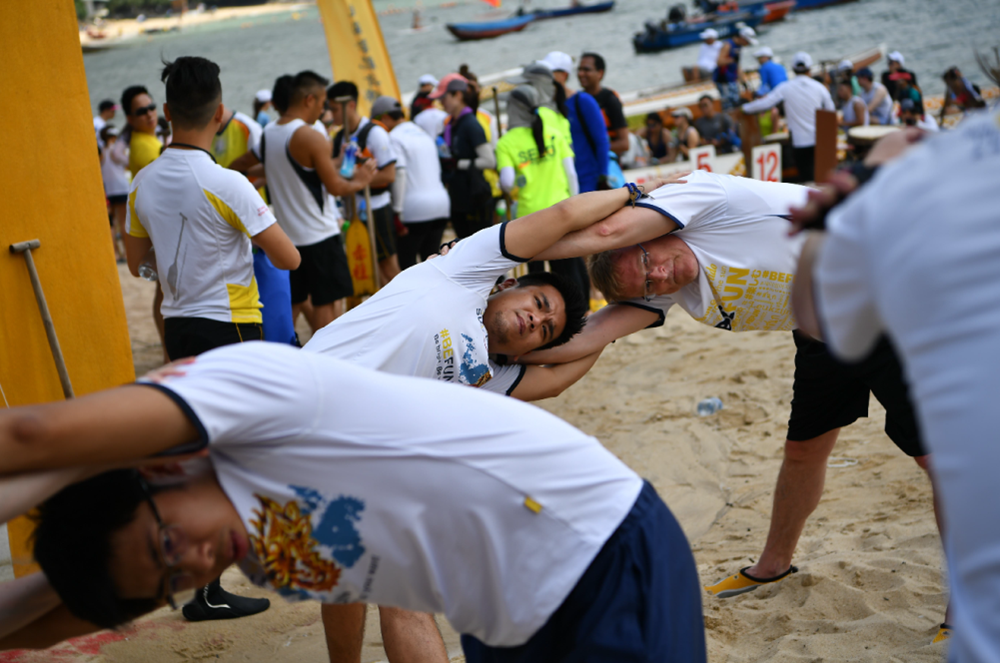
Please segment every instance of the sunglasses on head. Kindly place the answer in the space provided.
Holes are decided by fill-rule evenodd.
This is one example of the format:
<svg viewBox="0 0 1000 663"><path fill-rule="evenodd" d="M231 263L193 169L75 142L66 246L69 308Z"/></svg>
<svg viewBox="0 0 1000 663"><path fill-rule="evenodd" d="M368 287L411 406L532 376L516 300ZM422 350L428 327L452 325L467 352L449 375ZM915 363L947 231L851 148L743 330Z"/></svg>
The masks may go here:
<svg viewBox="0 0 1000 663"><path fill-rule="evenodd" d="M151 103L150 105L143 107L138 108L133 111L132 114L134 116L144 115L150 112L156 111L157 107L155 103Z"/></svg>

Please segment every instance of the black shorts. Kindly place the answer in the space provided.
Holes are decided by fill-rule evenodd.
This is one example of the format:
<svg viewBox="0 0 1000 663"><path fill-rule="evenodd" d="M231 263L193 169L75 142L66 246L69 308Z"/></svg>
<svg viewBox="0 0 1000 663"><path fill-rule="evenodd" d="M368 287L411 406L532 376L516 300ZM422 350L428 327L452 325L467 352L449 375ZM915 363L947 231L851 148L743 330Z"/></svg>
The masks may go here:
<svg viewBox="0 0 1000 663"><path fill-rule="evenodd" d="M313 306L320 306L329 304L354 294L354 287L341 238L339 234L312 245L297 247L302 258L299 268L290 272L291 301L294 305L301 303L311 296Z"/></svg>
<svg viewBox="0 0 1000 663"><path fill-rule="evenodd" d="M867 417L870 392L886 409L885 433L908 456L922 456L926 454L900 363L893 348L887 339L883 337L869 356L857 364L841 363L830 354L825 344L793 331L796 349L792 407L787 438L793 441L810 440L832 430L849 425L859 418Z"/></svg>
<svg viewBox="0 0 1000 663"><path fill-rule="evenodd" d="M119 204L126 204L128 200L128 194L121 194L119 195L113 195L107 196L108 201L110 205Z"/></svg>
<svg viewBox="0 0 1000 663"><path fill-rule="evenodd" d="M387 259L397 254L396 232L394 222L394 212L391 205L386 205L374 210L373 216L376 238L377 258L379 261Z"/></svg>
<svg viewBox="0 0 1000 663"><path fill-rule="evenodd" d="M263 329L261 323L232 323L200 318L171 317L164 320L164 343L168 356L172 361L197 355L219 347L254 340L263 340Z"/></svg>

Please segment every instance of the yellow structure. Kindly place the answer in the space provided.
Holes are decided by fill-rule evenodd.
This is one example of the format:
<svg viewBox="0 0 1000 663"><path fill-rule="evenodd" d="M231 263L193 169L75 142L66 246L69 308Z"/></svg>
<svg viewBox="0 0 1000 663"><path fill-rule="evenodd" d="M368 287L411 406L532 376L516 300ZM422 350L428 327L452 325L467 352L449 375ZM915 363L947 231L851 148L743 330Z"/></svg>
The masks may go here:
<svg viewBox="0 0 1000 663"><path fill-rule="evenodd" d="M38 238L42 244L33 254L76 394L81 395L135 379L119 278L111 243L86 80L73 2L63 0L0 3L0 43L4 44L4 66L0 68L0 113L0 188L3 210L0 225L0 386L10 406L63 399L62 392L23 256L9 253L9 244ZM31 524L19 518L0 531L0 565L12 558L14 575L22 576L34 569L27 543ZM0 580L10 577L11 566L0 566Z"/></svg>
<svg viewBox="0 0 1000 663"><path fill-rule="evenodd" d="M400 99L400 93L391 62L371 0L316 0L322 18L334 79L354 82L359 88L358 112L367 117L371 105L378 96L385 95Z"/></svg>

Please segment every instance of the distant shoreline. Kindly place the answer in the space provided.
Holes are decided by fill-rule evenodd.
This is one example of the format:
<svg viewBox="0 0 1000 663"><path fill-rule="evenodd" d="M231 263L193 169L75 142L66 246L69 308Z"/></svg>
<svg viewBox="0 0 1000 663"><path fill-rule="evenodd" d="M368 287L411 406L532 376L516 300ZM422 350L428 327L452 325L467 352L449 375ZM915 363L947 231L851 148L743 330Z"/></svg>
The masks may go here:
<svg viewBox="0 0 1000 663"><path fill-rule="evenodd" d="M160 17L149 18L140 23L135 19L113 19L102 21L99 26L85 26L79 32L81 47L96 48L113 45L143 36L144 32L169 30L241 18L251 18L286 12L300 12L316 5L312 2L300 2L296 3L272 3L241 7L229 7L201 12L189 11L182 16ZM95 35L104 34L103 38Z"/></svg>

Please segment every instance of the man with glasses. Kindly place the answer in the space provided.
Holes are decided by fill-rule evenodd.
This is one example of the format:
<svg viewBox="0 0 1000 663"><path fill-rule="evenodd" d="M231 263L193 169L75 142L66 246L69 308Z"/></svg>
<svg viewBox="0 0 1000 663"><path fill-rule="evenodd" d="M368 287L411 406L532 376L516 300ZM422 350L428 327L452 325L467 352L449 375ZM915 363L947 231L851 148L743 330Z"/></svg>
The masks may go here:
<svg viewBox="0 0 1000 663"><path fill-rule="evenodd" d="M704 663L706 655L697 573L684 533L653 488L593 439L541 409L476 390L377 372L276 344L256 343L221 348L135 384L66 402L0 411L0 494L14 482L43 478L20 503L26 507L80 476L67 475L80 465L124 463L153 455L207 449L207 457L178 467L170 484L148 490L131 470L112 470L66 488L41 505L34 553L52 587L24 578L0 589L5 596L32 584L22 615L0 620L1 648L15 647L35 636L60 639L87 626L113 628L176 599L175 593L198 586L235 562L251 581L294 601L311 600L334 604L375 603L424 612L444 612L460 634L467 662L577 660L599 651L600 660ZM395 417L377 416L382 402L393 403ZM0 518L19 511L0 501ZM69 611L50 617L61 601Z"/></svg>
<svg viewBox="0 0 1000 663"><path fill-rule="evenodd" d="M620 156L629 150L629 131L622 104L617 94L614 90L602 86L606 66L604 58L596 53L588 52L581 55L577 70L578 80L582 88L596 100L603 114L610 143L610 150Z"/></svg>
<svg viewBox="0 0 1000 663"><path fill-rule="evenodd" d="M613 304L590 316L582 332L564 346L528 355L524 360L540 364L571 362L598 351L614 340L643 329L663 325L667 311L676 304L701 323L726 331L793 330L796 353L792 403L783 463L775 491L770 533L757 563L706 589L723 599L784 578L797 570L790 562L806 521L821 499L827 461L841 428L866 415L871 393L887 408L886 432L895 444L926 470L928 462L900 366L891 346L884 340L864 363L849 366L834 360L824 344L798 332L790 307L790 293L804 237L789 237L788 211L805 203L809 188L694 170L682 186L662 187L586 232L588 236L558 243L545 257L558 258L583 246L600 251L601 244L622 246L624 238L641 243L592 257L591 279Z"/></svg>

